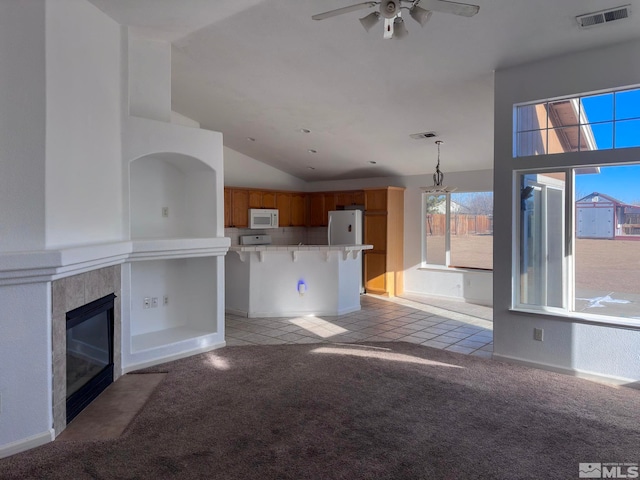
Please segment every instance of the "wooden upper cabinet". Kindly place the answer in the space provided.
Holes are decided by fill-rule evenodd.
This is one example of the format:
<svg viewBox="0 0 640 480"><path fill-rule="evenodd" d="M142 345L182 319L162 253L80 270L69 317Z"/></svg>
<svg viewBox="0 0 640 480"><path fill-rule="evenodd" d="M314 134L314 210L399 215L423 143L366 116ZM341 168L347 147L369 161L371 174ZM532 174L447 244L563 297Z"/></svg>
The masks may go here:
<svg viewBox="0 0 640 480"><path fill-rule="evenodd" d="M224 192L224 227L226 228L231 226L231 191L225 187Z"/></svg>
<svg viewBox="0 0 640 480"><path fill-rule="evenodd" d="M345 207L355 205L365 205L364 191L346 191L344 192L339 192L335 193L335 203L336 207Z"/></svg>
<svg viewBox="0 0 640 480"><path fill-rule="evenodd" d="M324 226L328 225L328 212L336 210L336 197L334 193L324 193L324 202L323 221L322 225Z"/></svg>
<svg viewBox="0 0 640 480"><path fill-rule="evenodd" d="M237 228L244 228L248 227L249 192L248 190L238 189L231 189L231 213L229 226Z"/></svg>
<svg viewBox="0 0 640 480"><path fill-rule="evenodd" d="M292 194L284 192L279 192L275 194L276 200L276 207L279 211L279 226L283 227L292 226L292 211L291 202Z"/></svg>
<svg viewBox="0 0 640 480"><path fill-rule="evenodd" d="M249 190L249 208L276 208L276 192L270 191L253 190Z"/></svg>
<svg viewBox="0 0 640 480"><path fill-rule="evenodd" d="M262 196L263 192L259 191L251 190L248 194L248 207L251 208L262 208Z"/></svg>
<svg viewBox="0 0 640 480"><path fill-rule="evenodd" d="M291 209L291 217L290 226L306 226L307 222L307 218L306 214L307 208L307 198L306 194L296 193L291 193L291 201L290 205Z"/></svg>
<svg viewBox="0 0 640 480"><path fill-rule="evenodd" d="M262 197L262 208L277 208L277 196L276 192L266 191L268 192L263 192Z"/></svg>
<svg viewBox="0 0 640 480"><path fill-rule="evenodd" d="M326 221L323 218L326 217L325 202L325 195L322 193L314 193L309 195L309 226L321 226L326 225Z"/></svg>
<svg viewBox="0 0 640 480"><path fill-rule="evenodd" d="M375 189L373 190L367 190L364 192L365 202L365 211L387 211L387 195L388 193L386 189Z"/></svg>

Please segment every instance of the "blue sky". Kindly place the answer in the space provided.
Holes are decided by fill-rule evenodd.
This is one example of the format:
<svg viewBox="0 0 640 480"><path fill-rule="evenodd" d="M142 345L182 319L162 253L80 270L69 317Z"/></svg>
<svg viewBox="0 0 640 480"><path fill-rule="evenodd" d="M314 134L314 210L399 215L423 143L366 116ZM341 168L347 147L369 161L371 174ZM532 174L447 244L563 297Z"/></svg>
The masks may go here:
<svg viewBox="0 0 640 480"><path fill-rule="evenodd" d="M623 202L633 204L640 204L640 166L628 166L601 167L601 174L594 174L576 175L576 185L575 190L577 199L595 192L606 194Z"/></svg>
<svg viewBox="0 0 640 480"><path fill-rule="evenodd" d="M615 116L615 144L616 148L640 146L640 90L636 89L614 94L606 94L582 98L582 104L589 122L593 124L592 129L598 149L612 149L614 144L613 125L612 121ZM596 192L606 194L626 203L640 204L640 165L626 166L602 167L600 174L576 175L576 194L577 198Z"/></svg>

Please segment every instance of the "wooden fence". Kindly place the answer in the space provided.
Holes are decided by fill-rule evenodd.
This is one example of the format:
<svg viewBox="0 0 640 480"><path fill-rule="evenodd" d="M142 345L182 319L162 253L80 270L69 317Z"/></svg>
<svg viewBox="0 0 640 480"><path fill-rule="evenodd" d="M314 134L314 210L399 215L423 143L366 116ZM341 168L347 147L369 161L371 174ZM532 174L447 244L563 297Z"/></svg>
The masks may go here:
<svg viewBox="0 0 640 480"><path fill-rule="evenodd" d="M493 220L492 216L484 215L456 214L452 214L450 227L451 231L451 235L493 235ZM446 218L446 214L426 214L426 236L440 236L445 234Z"/></svg>

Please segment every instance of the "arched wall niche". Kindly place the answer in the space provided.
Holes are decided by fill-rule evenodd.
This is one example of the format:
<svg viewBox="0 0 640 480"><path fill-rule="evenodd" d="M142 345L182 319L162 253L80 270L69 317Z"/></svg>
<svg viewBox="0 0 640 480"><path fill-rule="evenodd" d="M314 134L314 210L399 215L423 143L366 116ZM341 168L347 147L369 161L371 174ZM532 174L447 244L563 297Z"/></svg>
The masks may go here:
<svg viewBox="0 0 640 480"><path fill-rule="evenodd" d="M217 214L217 197L216 186L217 172L210 165L195 157L174 152L157 152L138 157L130 162L130 231L132 240L150 238L203 238L216 236Z"/></svg>

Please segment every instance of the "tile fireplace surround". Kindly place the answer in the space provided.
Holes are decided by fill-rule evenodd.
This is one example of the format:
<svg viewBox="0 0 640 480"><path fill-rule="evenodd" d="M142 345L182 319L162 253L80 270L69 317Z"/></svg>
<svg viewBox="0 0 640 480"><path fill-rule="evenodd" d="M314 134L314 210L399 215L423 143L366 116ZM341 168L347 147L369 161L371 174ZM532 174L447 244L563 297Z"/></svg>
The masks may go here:
<svg viewBox="0 0 640 480"><path fill-rule="evenodd" d="M53 424L56 437L66 428L66 312L70 311L112 293L116 295L114 302L114 382L122 373L121 358L121 333L122 329L121 310L121 265L115 265L52 281L52 326Z"/></svg>

